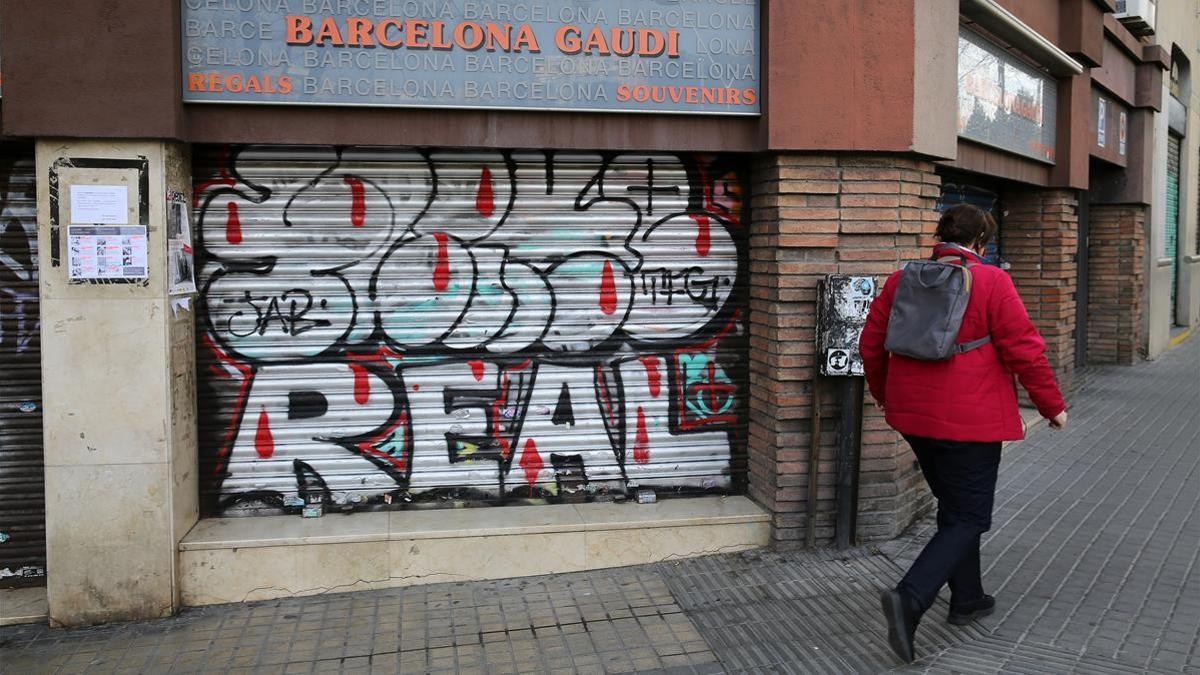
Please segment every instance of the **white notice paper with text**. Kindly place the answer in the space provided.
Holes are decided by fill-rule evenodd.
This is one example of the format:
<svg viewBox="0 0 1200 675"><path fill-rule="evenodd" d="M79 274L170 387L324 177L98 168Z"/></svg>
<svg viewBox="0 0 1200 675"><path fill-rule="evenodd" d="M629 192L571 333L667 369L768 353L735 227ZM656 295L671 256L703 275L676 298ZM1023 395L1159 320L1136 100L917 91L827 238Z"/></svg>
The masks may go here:
<svg viewBox="0 0 1200 675"><path fill-rule="evenodd" d="M129 223L128 186L120 185L70 185L70 201L71 223L81 224L125 225Z"/></svg>

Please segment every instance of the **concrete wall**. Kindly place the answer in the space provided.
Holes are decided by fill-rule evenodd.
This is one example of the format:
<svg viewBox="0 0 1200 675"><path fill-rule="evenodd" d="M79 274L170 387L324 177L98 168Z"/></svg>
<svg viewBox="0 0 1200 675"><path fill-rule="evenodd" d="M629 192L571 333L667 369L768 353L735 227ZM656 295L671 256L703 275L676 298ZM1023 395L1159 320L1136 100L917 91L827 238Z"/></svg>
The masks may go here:
<svg viewBox="0 0 1200 675"><path fill-rule="evenodd" d="M1155 358L1170 347L1174 330L1172 315L1183 325L1194 327L1200 322L1200 257L1197 253L1198 183L1200 171L1200 82L1197 78L1200 71L1200 25L1193 2L1159 3L1155 41L1169 52L1173 45L1178 47L1190 62L1190 83L1184 83L1184 102L1188 107L1187 134L1184 139L1182 154L1180 206L1180 230L1176 271L1178 283L1178 292L1175 305L1171 303L1172 274L1169 260L1163 257L1166 228L1166 162L1168 137L1169 77L1163 76L1163 109L1155 118L1154 196L1151 217L1147 226L1145 347L1148 358Z"/></svg>
<svg viewBox="0 0 1200 675"><path fill-rule="evenodd" d="M177 543L198 519L194 432L194 359L191 352L191 311L173 312L167 295L166 190L188 192L187 159L177 146L158 142L41 140L37 144L45 450L49 612L52 625L71 626L170 615L178 606ZM144 283L102 284L69 282L65 226L69 220L72 184L120 184L128 187L130 223L146 222L149 227L149 280ZM148 179L143 186L138 168L96 168L93 164L144 161ZM57 208L52 197L52 184L56 184Z"/></svg>

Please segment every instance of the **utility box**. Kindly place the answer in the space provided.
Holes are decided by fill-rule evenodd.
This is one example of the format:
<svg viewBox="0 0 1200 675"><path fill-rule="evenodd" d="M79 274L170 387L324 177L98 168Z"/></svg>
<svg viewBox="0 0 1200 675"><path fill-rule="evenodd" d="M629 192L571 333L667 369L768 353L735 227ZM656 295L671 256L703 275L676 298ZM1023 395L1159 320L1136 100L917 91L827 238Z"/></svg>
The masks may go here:
<svg viewBox="0 0 1200 675"><path fill-rule="evenodd" d="M841 275L827 275L821 285L818 320L818 354L821 361L821 374L827 376L864 376L864 368L858 345L871 303L877 295L878 285L873 277Z"/></svg>

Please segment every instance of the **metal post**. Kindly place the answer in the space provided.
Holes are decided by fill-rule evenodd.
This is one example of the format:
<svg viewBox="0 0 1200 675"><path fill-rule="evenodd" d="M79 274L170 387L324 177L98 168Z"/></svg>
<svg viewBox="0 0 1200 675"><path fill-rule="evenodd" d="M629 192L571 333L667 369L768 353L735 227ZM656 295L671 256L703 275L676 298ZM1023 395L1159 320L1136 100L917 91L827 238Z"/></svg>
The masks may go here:
<svg viewBox="0 0 1200 675"><path fill-rule="evenodd" d="M813 378L811 397L812 402L810 438L810 445L806 523L806 547L813 548L816 544L816 523L818 499L818 485L820 454L821 430L821 379L819 366Z"/></svg>
<svg viewBox="0 0 1200 675"><path fill-rule="evenodd" d="M862 408L864 396L864 382L862 377L848 377L842 381L841 410L837 464L837 482L836 545L838 549L847 549L856 544L859 475L861 448Z"/></svg>

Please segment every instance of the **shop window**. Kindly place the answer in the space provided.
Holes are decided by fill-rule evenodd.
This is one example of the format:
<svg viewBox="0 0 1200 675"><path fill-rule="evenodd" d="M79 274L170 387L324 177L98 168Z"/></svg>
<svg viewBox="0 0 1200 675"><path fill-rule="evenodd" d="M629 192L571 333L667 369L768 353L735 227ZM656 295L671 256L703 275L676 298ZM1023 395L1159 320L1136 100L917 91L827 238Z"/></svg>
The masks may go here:
<svg viewBox="0 0 1200 675"><path fill-rule="evenodd" d="M996 220L999 226L1002 222L1002 213L999 197L995 192L970 185L951 183L944 183L936 208L939 213L959 204L971 204L989 212ZM986 264L1008 268L1001 255L999 227L996 235L988 245L984 258Z"/></svg>

